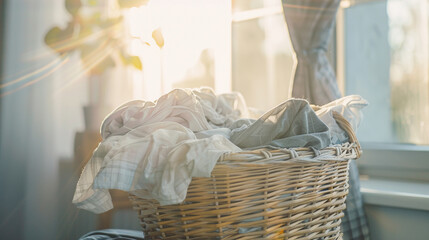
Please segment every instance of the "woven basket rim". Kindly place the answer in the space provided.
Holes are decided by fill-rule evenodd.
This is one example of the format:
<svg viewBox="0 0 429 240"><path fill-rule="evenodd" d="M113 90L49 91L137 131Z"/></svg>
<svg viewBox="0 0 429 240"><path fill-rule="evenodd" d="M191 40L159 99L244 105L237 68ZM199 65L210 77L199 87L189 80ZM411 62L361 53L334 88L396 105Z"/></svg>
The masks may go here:
<svg viewBox="0 0 429 240"><path fill-rule="evenodd" d="M268 163L276 163L290 161L320 162L330 160L338 161L351 160L355 160L359 158L361 154L361 147L354 131L351 125L342 115L337 112L333 111L332 114L337 123L347 134L349 138L349 142L344 143L340 145L332 145L319 150L313 147L283 148L276 148L278 149L264 147L262 148L251 150L245 150L235 153L226 153L221 156L217 164L225 164ZM313 109L317 109L317 106L313 106Z"/></svg>
<svg viewBox="0 0 429 240"><path fill-rule="evenodd" d="M264 164L273 163L273 164L289 162L310 162L319 163L325 161L338 161L355 160L359 158L360 152L360 147L354 143L346 143L341 145L329 147L319 150L312 148L305 148L273 149L263 148L250 151L245 151L233 153L226 153L221 156L217 163L218 164Z"/></svg>

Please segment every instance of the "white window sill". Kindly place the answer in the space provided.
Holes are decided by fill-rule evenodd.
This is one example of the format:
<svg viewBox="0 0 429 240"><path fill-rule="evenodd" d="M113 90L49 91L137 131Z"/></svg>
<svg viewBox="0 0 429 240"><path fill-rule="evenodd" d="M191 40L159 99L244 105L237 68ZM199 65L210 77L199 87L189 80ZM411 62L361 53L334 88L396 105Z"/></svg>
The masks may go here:
<svg viewBox="0 0 429 240"><path fill-rule="evenodd" d="M396 207L429 211L429 182L421 182L399 181L395 180L373 179L365 180L361 179L361 190L364 203L367 204Z"/></svg>
<svg viewBox="0 0 429 240"><path fill-rule="evenodd" d="M401 144L388 144L361 142L363 153L361 158L357 160L360 174L368 176L372 179L394 179L407 181L424 182L429 183L429 146L424 146Z"/></svg>

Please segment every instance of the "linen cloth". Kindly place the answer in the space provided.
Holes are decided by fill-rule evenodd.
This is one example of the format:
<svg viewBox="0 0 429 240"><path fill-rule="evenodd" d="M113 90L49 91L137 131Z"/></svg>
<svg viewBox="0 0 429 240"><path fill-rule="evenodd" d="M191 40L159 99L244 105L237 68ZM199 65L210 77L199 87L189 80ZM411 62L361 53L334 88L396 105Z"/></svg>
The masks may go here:
<svg viewBox="0 0 429 240"><path fill-rule="evenodd" d="M320 107L320 109L316 111L317 116L328 126L331 137L331 144L338 144L343 143L348 141L348 137L346 133L340 128L333 117L333 111L341 114L351 125L354 131L356 132L361 121L363 117L362 109L367 106L368 106L368 102L359 95L350 95L333 101Z"/></svg>
<svg viewBox="0 0 429 240"><path fill-rule="evenodd" d="M172 204L182 202L186 195L188 185L193 177L209 177L212 170L218 159L223 153L240 151L240 149L223 136L215 135L202 139L197 139L193 131L211 130L212 128L205 117L203 109L196 96L189 90L177 89L163 96L155 103L140 101L129 102L120 107L109 115L102 124L101 133L103 140L94 152L92 157L85 167L78 182L74 196L73 201L78 207L98 214L109 210L113 207L108 189L119 189L132 192L139 196L156 199L162 204Z"/></svg>
<svg viewBox="0 0 429 240"><path fill-rule="evenodd" d="M103 140L94 152L92 157L85 167L78 182L73 200L78 207L97 213L105 212L113 207L108 189L119 189L133 193L142 198L155 199L162 205L179 203L184 200L192 177L209 177L219 157L224 153L241 151L240 147L246 148L264 145L278 148L305 147L324 148L330 144L329 128L319 119L306 100L291 99L267 112L258 119L240 118L246 114L245 103L239 94L224 94L217 96L209 89L194 90L184 89L176 89L154 102L134 101L124 104L110 114L102 124L101 133Z"/></svg>

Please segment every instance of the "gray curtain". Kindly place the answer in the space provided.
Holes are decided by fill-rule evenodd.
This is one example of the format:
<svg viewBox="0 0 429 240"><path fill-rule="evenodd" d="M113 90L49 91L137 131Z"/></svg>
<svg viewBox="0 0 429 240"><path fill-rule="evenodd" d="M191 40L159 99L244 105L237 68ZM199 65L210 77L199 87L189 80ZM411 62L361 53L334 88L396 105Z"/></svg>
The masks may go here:
<svg viewBox="0 0 429 240"><path fill-rule="evenodd" d="M326 55L326 51L335 22L335 16L340 0L283 0L283 8L291 40L297 59L297 64L293 83L292 96L299 98L305 98L314 104L321 105L325 104L341 96L337 85L334 71L329 63Z"/></svg>
<svg viewBox="0 0 429 240"><path fill-rule="evenodd" d="M284 13L293 47L297 58L297 64L293 81L292 93L292 97L307 99L311 104L322 105L341 97L338 87L335 74L327 58L326 53L327 48L335 23L335 18L340 0L282 0ZM346 202L346 208L342 222L343 239L369 239L369 232L363 208L362 199L359 186L359 176L355 161L350 163L349 192Z"/></svg>

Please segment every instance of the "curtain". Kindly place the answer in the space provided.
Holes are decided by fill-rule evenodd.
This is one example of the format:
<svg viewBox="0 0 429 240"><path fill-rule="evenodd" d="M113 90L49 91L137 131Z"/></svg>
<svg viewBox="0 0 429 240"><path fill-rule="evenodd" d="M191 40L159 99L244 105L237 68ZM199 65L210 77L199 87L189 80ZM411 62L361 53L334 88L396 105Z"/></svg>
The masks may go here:
<svg viewBox="0 0 429 240"><path fill-rule="evenodd" d="M292 94L293 97L304 98L308 99L312 104L323 105L341 96L338 87L336 83L335 74L327 59L326 52L335 21L335 16L340 0L283 0L283 8L291 40L297 59L297 64L293 81Z"/></svg>
<svg viewBox="0 0 429 240"><path fill-rule="evenodd" d="M71 202L79 173L75 171L74 148L84 148L80 145L75 146L74 135L84 128L83 107L88 102L87 87L87 76L81 75L82 69L78 55L65 59L60 59L43 41L46 32L54 26L64 28L70 16L64 8L64 0L0 0L4 15L0 15L3 32L0 42L2 45L0 87L0 239L76 239L83 234L95 228L95 215L78 212ZM122 80L109 93L109 100L116 105L130 98L119 99L119 94L130 96L130 91L126 91L128 80L124 80L124 74L114 73L115 79Z"/></svg>
<svg viewBox="0 0 429 240"><path fill-rule="evenodd" d="M292 89L292 97L303 98L307 99L311 104L322 105L341 97L337 83L335 74L327 58L326 51L335 23L335 17L340 1L341 0L282 0L285 19L287 24L292 44L296 55L297 61ZM346 202L346 208L342 222L343 239L351 239L369 239L369 232L363 208L362 198L359 186L359 176L356 164L353 160L350 164L349 186L349 192Z"/></svg>

